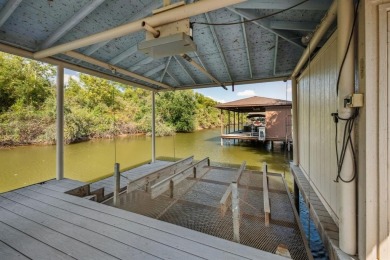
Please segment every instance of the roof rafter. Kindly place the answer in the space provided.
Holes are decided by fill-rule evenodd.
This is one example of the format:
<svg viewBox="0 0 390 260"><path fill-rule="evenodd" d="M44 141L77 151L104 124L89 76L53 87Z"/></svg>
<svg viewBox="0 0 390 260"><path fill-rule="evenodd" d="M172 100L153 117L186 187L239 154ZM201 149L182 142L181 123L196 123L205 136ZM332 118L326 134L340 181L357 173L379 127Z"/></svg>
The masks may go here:
<svg viewBox="0 0 390 260"><path fill-rule="evenodd" d="M253 23L274 34L275 34L289 42L301 48L302 49L304 49L300 41L297 37L297 36L291 33L270 28L269 21L258 20L256 21L252 21L252 24ZM249 10L236 9L231 7L227 7L227 10L228 9L234 13L235 13L244 18L250 20L257 18L253 13L248 11Z"/></svg>
<svg viewBox="0 0 390 260"><path fill-rule="evenodd" d="M196 82L185 67L184 66L179 60L176 56L173 56L176 61L181 67L184 71L189 77L194 82L192 83L197 84Z"/></svg>
<svg viewBox="0 0 390 260"><path fill-rule="evenodd" d="M302 22L282 21L271 21L269 22L271 30L272 29L286 30L301 31L314 31L317 25L316 23L308 22Z"/></svg>
<svg viewBox="0 0 390 260"><path fill-rule="evenodd" d="M272 0L274 1L266 0L249 0L245 2L238 4L234 6L235 8L250 9L285 9L299 3L302 0ZM297 10L328 10L332 0L312 0L298 6L293 9Z"/></svg>
<svg viewBox="0 0 390 260"><path fill-rule="evenodd" d="M8 1L5 6L4 6L0 12L0 27L2 27L7 20L12 14L22 1L23 0L8 0Z"/></svg>
<svg viewBox="0 0 390 260"><path fill-rule="evenodd" d="M113 65L118 63L130 56L137 52L138 48L137 49L137 44L134 45L125 51L116 56L109 61L110 64L114 64Z"/></svg>
<svg viewBox="0 0 390 260"><path fill-rule="evenodd" d="M167 64L166 62L165 68L163 72L159 81L162 82L164 78L166 73L167 73L167 70L169 66L170 62L172 58L172 57L171 55L168 59Z"/></svg>
<svg viewBox="0 0 390 260"><path fill-rule="evenodd" d="M220 43L216 34L215 29L214 27L209 25L208 27L209 27L215 43L216 47L217 47L223 62L226 70L228 74L230 81L233 81L231 74L226 61L226 58L223 51L222 50ZM209 13L206 13L204 14L208 23L211 23L211 20L208 14Z"/></svg>
<svg viewBox="0 0 390 260"><path fill-rule="evenodd" d="M69 31L72 29L79 23L88 15L92 12L106 0L96 0L86 5L77 12L68 20L58 28L56 29L54 33L49 36L40 46L40 49L44 49L50 47Z"/></svg>
<svg viewBox="0 0 390 260"><path fill-rule="evenodd" d="M162 70L165 69L165 64L162 64L158 66L151 70L150 70L144 74L143 75L143 76L148 77L149 77Z"/></svg>
<svg viewBox="0 0 390 260"><path fill-rule="evenodd" d="M245 23L241 23L242 27L244 41L246 48L247 58L249 69L250 77L253 78L252 65L251 67L250 54L249 47L247 37L245 25ZM244 18L242 17L241 16L241 21L244 22Z"/></svg>
<svg viewBox="0 0 390 260"><path fill-rule="evenodd" d="M154 59L152 57L148 57L144 59L129 67L128 70L133 71L135 71L142 67L142 65L145 65L153 61Z"/></svg>

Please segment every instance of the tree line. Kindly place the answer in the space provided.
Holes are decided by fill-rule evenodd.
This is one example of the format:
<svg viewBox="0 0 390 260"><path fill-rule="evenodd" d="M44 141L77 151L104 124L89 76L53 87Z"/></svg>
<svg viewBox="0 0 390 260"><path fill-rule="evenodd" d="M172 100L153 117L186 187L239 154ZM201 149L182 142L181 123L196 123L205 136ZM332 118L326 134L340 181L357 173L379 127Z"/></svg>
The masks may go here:
<svg viewBox="0 0 390 260"><path fill-rule="evenodd" d="M70 78L65 88L64 112L65 116L64 140L67 144L95 138L110 138L117 135L136 134L151 134L151 107L152 101L151 92L84 74L80 74L78 80ZM0 53L0 146L34 144L55 144L56 103L55 67L47 64L3 53ZM215 101L191 90L160 92L156 94L156 134L160 136L171 135L177 132L192 132L197 129L214 127L219 125L219 115Z"/></svg>

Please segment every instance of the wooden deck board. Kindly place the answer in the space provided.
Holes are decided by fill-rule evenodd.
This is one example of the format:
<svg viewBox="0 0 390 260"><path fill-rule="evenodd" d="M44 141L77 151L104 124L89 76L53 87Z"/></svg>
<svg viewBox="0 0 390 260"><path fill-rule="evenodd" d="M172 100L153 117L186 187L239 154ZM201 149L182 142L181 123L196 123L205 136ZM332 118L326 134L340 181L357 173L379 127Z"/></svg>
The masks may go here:
<svg viewBox="0 0 390 260"><path fill-rule="evenodd" d="M117 217L121 219L127 220L145 227L149 230L156 231L160 231L172 235L177 238L173 241L183 241L187 240L202 246L202 247L210 247L221 251L226 254L231 258L235 258L248 259L281 259L272 254L225 240L181 227L142 216L100 204L70 196L66 194L62 194L48 189L43 189L36 186L26 187L27 189L73 204L78 205L86 209L91 209L97 212L101 212L109 215L105 218L111 219L113 217ZM205 248L201 252L205 252Z"/></svg>
<svg viewBox="0 0 390 260"><path fill-rule="evenodd" d="M176 236L159 230L151 229L139 224L120 218L112 216L107 216L107 214L82 207L66 202L33 193L24 193L28 196L34 195L34 198L50 205L56 206L66 212L68 221L74 222L84 218L82 225L86 228L106 235L121 241L127 242L140 249L151 254L160 256L165 259L173 256L176 258L182 258L193 259L195 254L204 257L208 257L212 255L218 258L223 258L228 255L224 252L200 245L187 240L181 240L177 241Z"/></svg>
<svg viewBox="0 0 390 260"><path fill-rule="evenodd" d="M17 229L45 244L57 249L74 258L80 258L85 259L89 258L94 259L117 259L112 256L85 244L73 238L64 235L55 231L27 218L21 216L5 209L0 207L0 221L5 224L15 229Z"/></svg>
<svg viewBox="0 0 390 260"><path fill-rule="evenodd" d="M99 234L96 230L99 230L99 225L95 226L92 231L85 228L85 226L90 224L88 219L80 220L76 219L77 226L69 220L72 217L66 211L53 207L49 207L45 204L18 194L12 193L1 196L0 199L0 206L10 211L23 217L27 218L55 231L62 234L76 239L88 245L120 259L156 259L156 258L137 249L129 246L120 241L110 240L108 244L106 235Z"/></svg>
<svg viewBox="0 0 390 260"><path fill-rule="evenodd" d="M52 260L53 259L66 260L75 259L62 252L30 236L19 230L9 226L5 224L0 221L0 241L8 245L12 245L12 249L13 248L22 254L32 259Z"/></svg>
<svg viewBox="0 0 390 260"><path fill-rule="evenodd" d="M64 193L69 190L85 185L85 183L65 179L60 181L54 180L5 193L0 195L0 259L187 259L284 259L276 255L168 223L91 201ZM129 178L137 179L144 175L167 166L171 162L161 162L154 165L142 166L124 173L127 178L120 178L125 188ZM94 186L113 187L113 181L111 177Z"/></svg>
<svg viewBox="0 0 390 260"><path fill-rule="evenodd" d="M6 244L0 241L0 259L15 260L21 260L30 259L28 258L19 252L14 249L10 247Z"/></svg>

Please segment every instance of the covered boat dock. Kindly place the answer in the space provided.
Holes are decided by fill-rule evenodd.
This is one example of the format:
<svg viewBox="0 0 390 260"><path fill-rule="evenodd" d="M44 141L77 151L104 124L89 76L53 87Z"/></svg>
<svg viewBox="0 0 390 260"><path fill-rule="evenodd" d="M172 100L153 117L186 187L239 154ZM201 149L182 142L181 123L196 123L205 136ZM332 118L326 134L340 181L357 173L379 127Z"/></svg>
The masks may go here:
<svg viewBox="0 0 390 260"><path fill-rule="evenodd" d="M292 143L292 122L291 111L292 105L291 101L270 98L255 96L247 98L216 105L221 111L221 145L223 145L225 140L264 141L271 141L269 142L279 141L289 145ZM257 120L250 120L251 116L253 118L260 118L261 122ZM223 111L227 111L227 123L226 120Z"/></svg>

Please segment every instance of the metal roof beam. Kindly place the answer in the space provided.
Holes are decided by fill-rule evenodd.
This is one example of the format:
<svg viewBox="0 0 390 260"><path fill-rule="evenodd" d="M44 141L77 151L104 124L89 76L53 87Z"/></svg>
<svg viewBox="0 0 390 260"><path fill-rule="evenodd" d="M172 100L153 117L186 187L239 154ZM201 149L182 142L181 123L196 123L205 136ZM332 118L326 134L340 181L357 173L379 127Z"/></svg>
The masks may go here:
<svg viewBox="0 0 390 260"><path fill-rule="evenodd" d="M166 74L167 74L175 81L178 86L182 85L181 84L173 75L168 72L170 71L167 71Z"/></svg>
<svg viewBox="0 0 390 260"><path fill-rule="evenodd" d="M166 73L167 73L167 70L169 66L170 62L172 58L172 57L171 55L168 59L167 64L166 62L165 68L163 72L159 81L162 82L164 78Z"/></svg>
<svg viewBox="0 0 390 260"><path fill-rule="evenodd" d="M286 30L301 31L314 31L317 25L316 23L308 22L302 22L282 21L271 21L269 22L271 30L272 29Z"/></svg>
<svg viewBox="0 0 390 260"><path fill-rule="evenodd" d="M129 67L127 70L131 71L135 71L142 67L142 65L148 64L149 63L153 61L154 59L152 57L148 57L144 59Z"/></svg>
<svg viewBox="0 0 390 260"><path fill-rule="evenodd" d="M87 48L83 53L84 54L88 56L92 55L95 52L110 42L111 41L103 41L105 42L100 42L96 44L94 44Z"/></svg>
<svg viewBox="0 0 390 260"><path fill-rule="evenodd" d="M117 75L109 74L91 69L83 67L54 58L46 58L38 60L53 65L60 65L66 68L83 73L113 81L132 86L148 90L154 91L157 89L145 85L118 77ZM11 46L0 43L0 51L27 58L33 59L33 53L28 51L24 50Z"/></svg>
<svg viewBox="0 0 390 260"><path fill-rule="evenodd" d="M245 2L238 4L234 6L235 8L250 9L285 9L297 4L302 0L249 0ZM319 10L323 11L328 9L332 2L332 0L311 0L300 5L294 8L296 10Z"/></svg>
<svg viewBox="0 0 390 260"><path fill-rule="evenodd" d="M250 54L249 47L247 39L246 29L245 27L245 23L243 23L241 24L242 28L244 41L246 48L247 58L249 69L250 78L253 78L253 73L250 58ZM244 22L244 18L242 17L241 16L241 21Z"/></svg>
<svg viewBox="0 0 390 260"><path fill-rule="evenodd" d="M239 81L235 81L234 84L235 86L240 85L248 84L261 83L271 82L280 81L284 81L289 79L290 75L286 75L284 76L280 76L269 78L256 79ZM181 90L191 89L206 88L219 87L218 83L207 83L205 84L198 84L181 86L180 88L176 88L174 89ZM224 86L231 86L233 82L226 82L222 84L226 85ZM163 90L159 90L159 92L163 92L169 90L167 89L161 89Z"/></svg>
<svg viewBox="0 0 390 260"><path fill-rule="evenodd" d="M184 66L178 59L176 56L173 56L176 61L181 67L188 76L190 77L194 84L198 84L196 82L185 67Z"/></svg>
<svg viewBox="0 0 390 260"><path fill-rule="evenodd" d="M220 43L216 34L215 29L214 27L209 25L208 27L209 27L215 43L216 47L217 47L223 62L225 67L226 71L228 74L230 81L233 81L231 74L226 61L226 58L223 51L222 50ZM208 14L209 13L205 13L205 16L208 23L211 23L211 20Z"/></svg>
<svg viewBox="0 0 390 260"><path fill-rule="evenodd" d="M164 88L172 88L171 86L159 82L143 76L126 70L117 66L113 65L85 55L74 51L70 51L63 53L66 55L73 58L81 60L86 62L100 67L106 69L110 70L114 73L119 73L139 80L145 82Z"/></svg>
<svg viewBox="0 0 390 260"><path fill-rule="evenodd" d="M7 20L12 14L22 1L23 0L8 0L8 1L5 5L0 12L0 27L2 27Z"/></svg>
<svg viewBox="0 0 390 260"><path fill-rule="evenodd" d="M277 30L273 30L275 29L270 28L270 21L257 20L251 22L255 24L270 32L275 34L289 42L302 49L304 49L304 47L296 35L292 34L293 33ZM231 7L227 7L229 10L248 20L251 20L257 18L257 16L251 12L247 10L240 9L236 9Z"/></svg>
<svg viewBox="0 0 390 260"><path fill-rule="evenodd" d="M132 55L137 52L138 48L137 49L137 44L136 44L125 51L121 53L115 57L110 60L109 63L114 65L120 62L126 58Z"/></svg>
<svg viewBox="0 0 390 260"><path fill-rule="evenodd" d="M40 49L44 49L50 47L69 31L72 29L79 23L88 15L92 12L106 0L96 0L86 5L82 8L76 13L67 21L62 25L41 44Z"/></svg>
<svg viewBox="0 0 390 260"><path fill-rule="evenodd" d="M151 70L150 70L144 74L143 75L143 76L148 77L149 77L160 71L165 69L165 64L162 64L157 67Z"/></svg>

